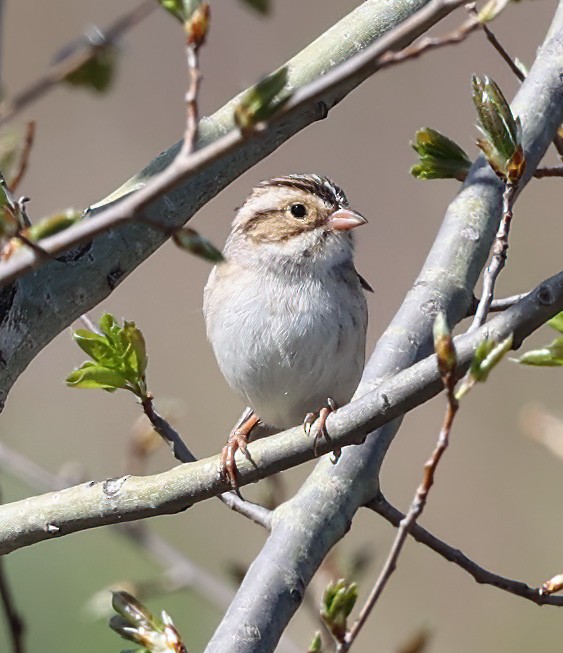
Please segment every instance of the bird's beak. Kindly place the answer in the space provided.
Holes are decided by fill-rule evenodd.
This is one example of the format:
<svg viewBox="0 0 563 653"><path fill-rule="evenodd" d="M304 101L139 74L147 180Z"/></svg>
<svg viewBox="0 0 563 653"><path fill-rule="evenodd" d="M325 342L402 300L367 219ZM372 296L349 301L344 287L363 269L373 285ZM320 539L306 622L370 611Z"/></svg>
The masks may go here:
<svg viewBox="0 0 563 653"><path fill-rule="evenodd" d="M327 221L327 226L331 229L337 231L348 231L362 225L366 224L367 220L360 214L350 209L339 209L330 215Z"/></svg>

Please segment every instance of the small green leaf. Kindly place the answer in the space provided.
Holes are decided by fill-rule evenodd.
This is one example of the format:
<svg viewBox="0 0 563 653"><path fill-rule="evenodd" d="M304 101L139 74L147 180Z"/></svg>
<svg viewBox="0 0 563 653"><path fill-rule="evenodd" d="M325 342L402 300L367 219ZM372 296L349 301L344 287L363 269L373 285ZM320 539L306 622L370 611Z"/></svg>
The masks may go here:
<svg viewBox="0 0 563 653"><path fill-rule="evenodd" d="M29 239L36 242L60 232L71 226L80 220L81 216L79 212L70 209L62 213L53 215L46 218L28 228L25 232Z"/></svg>
<svg viewBox="0 0 563 653"><path fill-rule="evenodd" d="M415 140L410 142L411 147L416 151L420 158L419 163L411 167L410 172L415 178L424 179L453 178L463 181L472 163L463 149L453 141L437 131L427 127L419 129L415 135Z"/></svg>
<svg viewBox="0 0 563 653"><path fill-rule="evenodd" d="M491 339L485 339L478 344L475 353L471 362L469 370L456 393L456 398L459 400L478 382L482 383L486 381L491 371L502 359L512 346L513 338L512 334L499 343Z"/></svg>
<svg viewBox="0 0 563 653"><path fill-rule="evenodd" d="M515 183L523 174L525 167L525 161L523 149L521 143L521 124L519 118L514 118L507 101L496 83L486 76L482 78L474 75L472 79L473 93L473 98L479 119L478 128L484 137L477 139L477 144L483 152L489 164L500 178Z"/></svg>
<svg viewBox="0 0 563 653"><path fill-rule="evenodd" d="M74 339L80 348L97 363L105 367L113 368L118 366L119 362L117 358L114 350L105 336L83 329L78 329L74 334Z"/></svg>
<svg viewBox="0 0 563 653"><path fill-rule="evenodd" d="M346 579L341 579L334 583L330 583L325 590L321 603L321 616L334 636L339 641L343 641L347 630L347 618L351 613L357 599L357 587L356 583L347 584Z"/></svg>
<svg viewBox="0 0 563 653"><path fill-rule="evenodd" d="M545 366L554 367L563 366L563 337L561 338L556 338L551 344L544 348L527 352L522 355L517 361L522 364L537 366Z"/></svg>
<svg viewBox="0 0 563 653"><path fill-rule="evenodd" d="M79 368L70 373L66 380L68 387L103 389L111 392L119 388L128 388L127 380L121 375L115 371L91 362L86 362Z"/></svg>
<svg viewBox="0 0 563 653"><path fill-rule="evenodd" d="M177 246L198 256L208 261L216 263L224 260L223 254L207 239L203 237L194 230L188 227L185 227L175 232L173 239Z"/></svg>
<svg viewBox="0 0 563 653"><path fill-rule="evenodd" d="M479 10L478 16L479 20L483 23L489 22L496 18L504 9L508 5L511 0L490 0Z"/></svg>
<svg viewBox="0 0 563 653"><path fill-rule="evenodd" d="M158 3L166 10L181 22L185 23L200 4L202 0L158 0Z"/></svg>
<svg viewBox="0 0 563 653"><path fill-rule="evenodd" d="M266 15L271 12L271 4L270 0L242 0L243 4L244 4L261 14Z"/></svg>
<svg viewBox="0 0 563 653"><path fill-rule="evenodd" d="M556 315L551 319L547 322L548 325L559 332L559 333L563 333L563 311Z"/></svg>
<svg viewBox="0 0 563 653"><path fill-rule="evenodd" d="M308 653L322 653L322 641L320 632L316 630L316 632L310 644L309 643Z"/></svg>
<svg viewBox="0 0 563 653"><path fill-rule="evenodd" d="M117 49L111 45L108 44L95 50L92 56L77 69L67 75L64 79L67 83L73 86L88 88L100 93L106 92L110 87L113 81L115 73L117 61Z"/></svg>
<svg viewBox="0 0 563 653"><path fill-rule="evenodd" d="M241 130L249 130L273 116L289 99L292 94L288 91L282 94L287 81L288 68L284 66L260 81L245 93L234 110L234 121Z"/></svg>
<svg viewBox="0 0 563 653"><path fill-rule="evenodd" d="M127 361L131 369L135 372L138 377L143 377L145 373L148 361L146 350L146 344L141 331L136 327L134 322L124 322L123 333L126 340L129 345L127 352Z"/></svg>

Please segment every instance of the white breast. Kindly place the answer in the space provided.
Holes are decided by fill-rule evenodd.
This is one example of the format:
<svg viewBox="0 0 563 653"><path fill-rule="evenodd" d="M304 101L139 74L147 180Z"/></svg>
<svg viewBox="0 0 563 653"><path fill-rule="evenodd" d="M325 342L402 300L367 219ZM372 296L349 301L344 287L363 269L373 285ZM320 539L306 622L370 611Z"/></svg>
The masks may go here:
<svg viewBox="0 0 563 653"><path fill-rule="evenodd" d="M266 424L279 428L287 428L302 422L307 412L317 412L331 396L340 405L349 401L359 381L364 362L367 315L366 303L356 272L350 264L323 271L322 277L308 276L291 281L286 277L260 270L253 270L230 262L212 272L205 291L204 306L208 335L221 370L229 384L255 411Z"/></svg>

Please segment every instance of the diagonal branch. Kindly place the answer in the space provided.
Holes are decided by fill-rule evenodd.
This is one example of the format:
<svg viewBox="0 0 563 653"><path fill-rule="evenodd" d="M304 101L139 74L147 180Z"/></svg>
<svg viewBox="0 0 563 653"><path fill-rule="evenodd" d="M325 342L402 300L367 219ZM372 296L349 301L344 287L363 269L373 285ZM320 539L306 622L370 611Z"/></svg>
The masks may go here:
<svg viewBox="0 0 563 653"><path fill-rule="evenodd" d="M540 588L534 588L521 581L513 580L499 575L480 566L460 551L438 538L418 524L413 524L410 533L415 540L427 546L450 562L456 564L470 574L477 583L491 585L502 590L529 600L539 605L544 604ZM384 496L380 495L365 505L380 515L390 523L397 527L405 515L387 501ZM559 596L558 601L552 605L563 606L563 597Z"/></svg>
<svg viewBox="0 0 563 653"><path fill-rule="evenodd" d="M51 493L0 506L0 555L39 542L86 529L182 511L196 503L225 492L231 486L217 474L217 457L179 466L161 474L144 477L127 476L102 482L93 481ZM437 395L443 388L434 356L434 354L381 383L378 387L329 416L327 426L331 436L329 442L323 439L318 445L319 453L325 453L345 445L361 443L367 434ZM552 316L563 309L563 271L543 283L519 302L473 333L462 335L455 339L458 362L457 374L461 375L467 369L477 343L486 336L504 339L509 333L514 333L514 347ZM243 456L237 459L240 486L248 484L314 458L314 444L300 426L249 444L253 464ZM298 520L291 506L295 500L284 503L273 512L272 532L278 536L282 528L289 556L299 555L290 535ZM319 465L332 471L334 486L334 471L340 471L341 461L335 466L325 461ZM308 558L301 556L293 560L307 565ZM319 534L316 541L318 547L326 546ZM301 518L311 525L310 514ZM270 615L272 628L279 623ZM343 496L349 496L347 489L343 489ZM364 447L351 447L357 452ZM291 580L294 572L284 578ZM307 555L313 557L313 549ZM347 524L341 520L339 526Z"/></svg>

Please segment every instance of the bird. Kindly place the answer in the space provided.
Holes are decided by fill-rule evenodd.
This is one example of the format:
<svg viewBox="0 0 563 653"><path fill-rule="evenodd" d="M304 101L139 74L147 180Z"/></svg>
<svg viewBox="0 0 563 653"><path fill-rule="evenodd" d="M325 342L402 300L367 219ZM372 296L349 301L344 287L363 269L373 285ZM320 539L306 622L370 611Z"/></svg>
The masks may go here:
<svg viewBox="0 0 563 653"><path fill-rule="evenodd" d="M314 445L326 433L325 422L331 411L349 402L359 383L364 365L368 314L365 292L373 290L355 268L352 230L367 223L366 217L351 209L344 191L328 178L317 174L289 174L258 183L236 213L223 252L224 260L213 268L204 290L203 310L208 338L223 376L231 387L248 406L240 421L231 432L219 458L221 475L237 490L237 470L234 456L238 448L248 457L247 445L252 430L258 425L277 432L303 423L307 434L318 417Z"/></svg>

